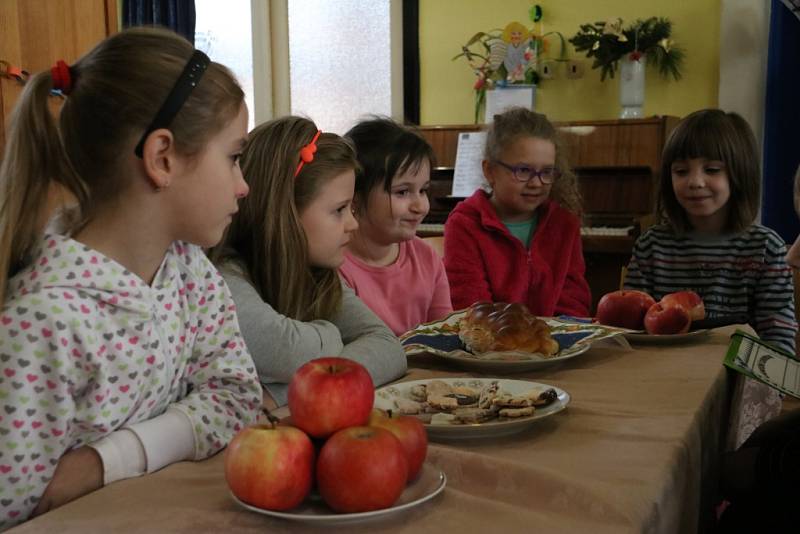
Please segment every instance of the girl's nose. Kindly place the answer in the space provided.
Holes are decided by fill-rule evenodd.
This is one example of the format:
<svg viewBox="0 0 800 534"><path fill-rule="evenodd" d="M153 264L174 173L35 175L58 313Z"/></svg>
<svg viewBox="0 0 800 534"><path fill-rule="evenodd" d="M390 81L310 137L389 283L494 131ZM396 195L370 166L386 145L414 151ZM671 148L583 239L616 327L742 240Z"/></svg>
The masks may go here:
<svg viewBox="0 0 800 534"><path fill-rule="evenodd" d="M541 171L532 170L529 179L525 182L525 186L531 188L536 188L543 187L546 185L542 179Z"/></svg>
<svg viewBox="0 0 800 534"><path fill-rule="evenodd" d="M426 193L421 193L417 196L416 196L410 207L412 212L422 214L427 214L430 206L428 197Z"/></svg>
<svg viewBox="0 0 800 534"><path fill-rule="evenodd" d="M235 191L235 195L237 199L241 199L245 197L249 194L249 186L242 176L238 181L237 187Z"/></svg>
<svg viewBox="0 0 800 534"><path fill-rule="evenodd" d="M688 183L690 187L697 188L701 188L705 186L705 176L703 172L699 169L693 169L689 171L688 179Z"/></svg>
<svg viewBox="0 0 800 534"><path fill-rule="evenodd" d="M345 232L349 233L353 232L358 229L359 225L357 220L355 217L355 210L347 210L347 215L345 221Z"/></svg>
<svg viewBox="0 0 800 534"><path fill-rule="evenodd" d="M800 234L789 249L786 256L786 262L792 267L796 269L800 269Z"/></svg>

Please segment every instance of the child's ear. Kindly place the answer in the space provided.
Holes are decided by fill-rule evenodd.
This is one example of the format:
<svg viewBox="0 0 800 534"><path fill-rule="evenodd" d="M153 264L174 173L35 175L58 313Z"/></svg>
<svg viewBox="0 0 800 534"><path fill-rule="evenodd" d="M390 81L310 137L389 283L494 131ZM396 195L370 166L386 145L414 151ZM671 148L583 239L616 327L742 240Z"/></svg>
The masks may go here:
<svg viewBox="0 0 800 534"><path fill-rule="evenodd" d="M495 178L494 173L494 168L489 160L482 160L482 168L484 176L489 184L494 189Z"/></svg>
<svg viewBox="0 0 800 534"><path fill-rule="evenodd" d="M156 130L149 134L143 146L142 159L146 175L155 190L159 191L169 186L177 167L177 157L174 137L170 130L164 128Z"/></svg>

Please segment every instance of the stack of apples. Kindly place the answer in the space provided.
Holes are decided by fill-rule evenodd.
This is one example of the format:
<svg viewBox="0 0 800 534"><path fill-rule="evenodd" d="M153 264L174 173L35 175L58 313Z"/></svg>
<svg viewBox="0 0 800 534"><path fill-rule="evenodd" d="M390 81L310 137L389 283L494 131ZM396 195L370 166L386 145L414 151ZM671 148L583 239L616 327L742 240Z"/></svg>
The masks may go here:
<svg viewBox="0 0 800 534"><path fill-rule="evenodd" d="M268 510L291 510L307 498L315 481L318 492L327 505L336 512L353 513L387 508L395 503L408 483L418 476L426 456L428 440L424 425L416 418L373 410L374 386L368 371L357 362L344 358L326 357L310 361L297 370L289 385L288 400L292 424L259 424L246 428L236 435L228 447L225 458L225 474L228 485L235 496L245 503Z"/></svg>
<svg viewBox="0 0 800 534"><path fill-rule="evenodd" d="M692 322L703 319L705 315L704 303L697 293L688 290L667 294L658 303L646 292L634 290L618 290L605 295L599 300L596 316L597 321L602 324L637 330L645 330L648 334L659 335L680 334L688 332Z"/></svg>

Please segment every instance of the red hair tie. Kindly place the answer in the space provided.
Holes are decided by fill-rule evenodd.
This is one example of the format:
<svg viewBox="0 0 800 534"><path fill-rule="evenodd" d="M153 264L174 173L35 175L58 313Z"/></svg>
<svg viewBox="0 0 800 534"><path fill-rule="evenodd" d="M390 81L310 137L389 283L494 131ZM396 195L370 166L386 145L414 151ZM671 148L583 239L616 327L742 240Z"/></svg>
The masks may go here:
<svg viewBox="0 0 800 534"><path fill-rule="evenodd" d="M53 86L53 89L60 90L64 95L68 95L72 89L72 81L69 66L62 60L58 60L55 65L51 69L51 74Z"/></svg>
<svg viewBox="0 0 800 534"><path fill-rule="evenodd" d="M310 142L301 148L299 153L300 157L300 162L299 162L294 175L296 177L298 176L304 164L312 163L314 155L317 150L316 142L321 134L322 133L319 129Z"/></svg>

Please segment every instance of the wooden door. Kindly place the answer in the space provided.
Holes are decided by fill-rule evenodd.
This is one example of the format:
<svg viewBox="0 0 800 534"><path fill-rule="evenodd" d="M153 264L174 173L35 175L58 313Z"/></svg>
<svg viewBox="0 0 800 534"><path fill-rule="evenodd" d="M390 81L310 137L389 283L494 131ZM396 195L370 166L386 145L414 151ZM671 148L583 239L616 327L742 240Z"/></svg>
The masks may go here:
<svg viewBox="0 0 800 534"><path fill-rule="evenodd" d="M102 39L118 30L117 9L117 0L0 0L0 58L31 73L48 69L61 59L70 64L88 51ZM0 136L0 148L4 147L6 122L23 88L18 82L5 78L0 78L0 122L3 126Z"/></svg>
<svg viewBox="0 0 800 534"><path fill-rule="evenodd" d="M0 59L25 70L32 74L51 68L59 58L71 64L107 36L118 31L117 0L0 0ZM22 86L19 82L0 76L0 160L5 146L6 129L11 112L22 91ZM53 183L50 189L44 214L44 220L59 206L72 202L72 197L60 186ZM52 109L55 114L60 107L60 99L52 98Z"/></svg>

